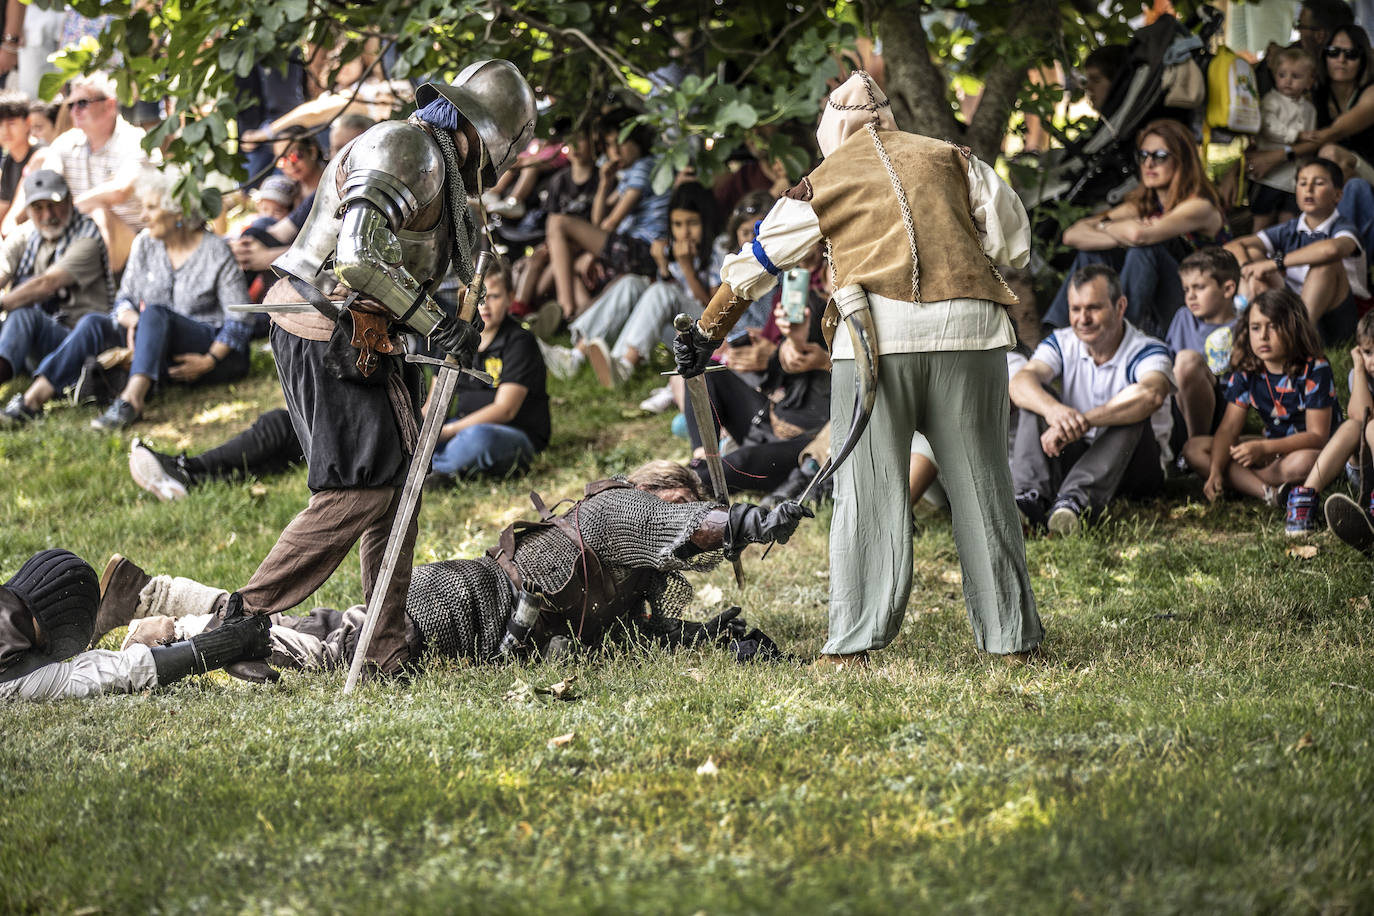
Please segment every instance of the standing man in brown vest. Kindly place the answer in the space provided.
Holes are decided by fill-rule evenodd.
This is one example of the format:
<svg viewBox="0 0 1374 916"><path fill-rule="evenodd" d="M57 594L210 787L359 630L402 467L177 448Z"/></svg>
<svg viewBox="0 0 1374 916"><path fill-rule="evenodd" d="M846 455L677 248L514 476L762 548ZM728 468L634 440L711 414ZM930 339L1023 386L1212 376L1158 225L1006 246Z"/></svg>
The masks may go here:
<svg viewBox="0 0 1374 916"><path fill-rule="evenodd" d="M911 590L912 560L907 474L912 433L923 432L932 446L950 502L968 612L978 649L1018 659L1040 645L1043 634L1027 572L1020 519L1015 505L1006 449L1009 403L1004 351L1017 343L1005 306L1018 302L995 268L994 262L1023 266L1029 257L1028 220L1019 200L988 166L953 144L897 130L884 93L860 70L829 96L816 133L824 162L773 206L751 247L725 259L722 285L701 319L675 346L680 373L697 375L749 303L767 293L781 271L795 265L822 237L828 242L834 290L856 285L868 296L880 364L871 422L835 475L835 503L831 532L829 636L818 663L839 666L867 664L867 651L887 646L898 634ZM847 334L833 336L840 317L833 301L823 323L833 348L832 447L837 454L848 433L858 382L854 346Z"/></svg>

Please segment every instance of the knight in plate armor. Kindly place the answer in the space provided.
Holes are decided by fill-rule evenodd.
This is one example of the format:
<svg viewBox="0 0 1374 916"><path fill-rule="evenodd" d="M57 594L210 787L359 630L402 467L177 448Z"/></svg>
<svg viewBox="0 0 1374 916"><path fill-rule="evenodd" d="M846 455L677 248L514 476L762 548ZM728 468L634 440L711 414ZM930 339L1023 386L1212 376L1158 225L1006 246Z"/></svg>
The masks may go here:
<svg viewBox="0 0 1374 916"><path fill-rule="evenodd" d="M315 309L274 311L271 342L288 410L308 463L309 504L287 527L239 595L247 614L273 614L297 606L327 580L355 543L360 545L363 589L369 597L379 570L417 438L422 379L416 366L403 362L398 332L410 331L428 338L432 346L467 364L477 346L481 326L443 310L431 293L451 267L465 285L473 279L478 230L466 200L496 181L533 136L536 113L533 94L516 67L505 60L486 60L465 67L452 85L429 83L417 89L417 111L408 121L378 123L345 146L324 172L311 212L294 244L272 266L280 278L265 300L268 305L307 303ZM412 519L367 655L368 673L396 673L408 659L404 605L417 522Z"/></svg>

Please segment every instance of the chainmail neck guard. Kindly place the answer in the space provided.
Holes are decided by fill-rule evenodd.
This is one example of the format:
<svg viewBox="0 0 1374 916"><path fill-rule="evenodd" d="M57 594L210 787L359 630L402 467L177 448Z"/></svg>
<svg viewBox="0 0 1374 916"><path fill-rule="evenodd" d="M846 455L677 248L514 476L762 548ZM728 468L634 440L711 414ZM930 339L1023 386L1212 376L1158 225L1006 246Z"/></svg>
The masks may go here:
<svg viewBox="0 0 1374 916"><path fill-rule="evenodd" d="M472 252L478 238L478 230L467 202L469 196L461 173L457 150L451 132L431 124L412 114L411 122L423 127L431 133L439 147L445 162L445 187L448 193L448 202L452 228L451 266L464 286L472 282L475 271ZM479 180L478 194L482 193Z"/></svg>

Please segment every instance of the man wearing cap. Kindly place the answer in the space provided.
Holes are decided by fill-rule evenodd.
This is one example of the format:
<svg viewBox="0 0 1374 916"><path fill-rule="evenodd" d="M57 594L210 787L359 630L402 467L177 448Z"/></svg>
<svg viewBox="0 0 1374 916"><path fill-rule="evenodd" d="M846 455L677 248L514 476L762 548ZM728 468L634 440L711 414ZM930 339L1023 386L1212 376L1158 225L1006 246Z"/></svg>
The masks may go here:
<svg viewBox="0 0 1374 916"><path fill-rule="evenodd" d="M426 84L417 91L418 110L409 120L379 123L340 149L322 176L311 211L291 247L272 264L281 279L267 294L265 306L308 303L314 310L273 312L272 346L290 417L306 455L311 498L238 594L247 613L267 615L295 608L327 580L355 543L359 543L364 593L370 593L378 574L419 430L420 375L390 344L393 332L406 331L428 337L431 346L468 363L476 349L481 328L443 310L430 293L451 267L463 283L472 281L479 229L465 202L493 184L534 134L535 97L513 63L492 59L471 64L452 85ZM417 522L412 519L367 656L368 676L399 674L414 648L408 644L404 610Z"/></svg>
<svg viewBox="0 0 1374 916"><path fill-rule="evenodd" d="M204 673L241 660L265 658L270 650L268 620L243 616L241 609L227 608L220 625L192 638L153 647L134 645L119 652L99 650L85 651L95 627L101 589L91 566L67 550L51 549L33 555L0 589L0 699L50 699L127 692L171 684L191 674Z"/></svg>
<svg viewBox="0 0 1374 916"><path fill-rule="evenodd" d="M845 298L847 323L865 309L871 313L877 376L871 421L834 477L835 507L831 530L829 635L819 666L867 665L867 651L886 647L899 632L910 593L912 567L907 469L914 432L922 432L932 447L951 508L967 609L978 649L1020 660L1044 638L1025 563L1024 545L1006 454L1009 402L1004 352L1017 342L1005 307L1018 301L992 263L1026 264L1029 254L1028 219L1013 191L965 148L896 129L887 98L867 74L859 70L828 97L816 132L824 162L772 207L751 247L725 259L719 290L697 324L674 347L682 375L698 375L740 315L823 238L828 241L835 299L822 323L828 339L837 332L839 299ZM846 331L833 339L832 450L838 455L847 437L859 382L854 344Z"/></svg>
<svg viewBox="0 0 1374 916"><path fill-rule="evenodd" d="M105 245L94 221L74 208L69 190L62 176L48 169L31 173L23 183L28 221L0 244L0 288L8 287L0 296L0 309L5 316L0 328L0 383L24 373L58 347L78 320L86 314L108 312L115 290Z"/></svg>

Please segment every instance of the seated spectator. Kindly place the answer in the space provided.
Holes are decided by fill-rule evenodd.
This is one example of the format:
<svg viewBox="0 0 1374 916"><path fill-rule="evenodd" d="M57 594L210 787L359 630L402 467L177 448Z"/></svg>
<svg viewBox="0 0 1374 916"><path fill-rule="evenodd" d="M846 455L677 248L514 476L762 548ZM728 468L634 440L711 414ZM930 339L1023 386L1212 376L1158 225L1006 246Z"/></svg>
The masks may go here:
<svg viewBox="0 0 1374 916"><path fill-rule="evenodd" d="M1076 222L1064 232L1063 244L1079 250L1069 276L1088 264L1109 264L1119 273L1130 311L1126 318L1146 334L1162 334L1184 299L1177 275L1178 261L1195 249L1225 241L1225 219L1220 198L1206 176L1194 140L1185 126L1170 120L1156 120L1147 125L1137 137L1137 151L1141 172L1141 185L1118 206ZM1047 313L1046 322L1057 329L1068 325L1068 281L1064 282Z"/></svg>
<svg viewBox="0 0 1374 916"><path fill-rule="evenodd" d="M0 160L0 222L7 215L13 204L25 170L37 149L30 141L28 118L29 100L20 93L9 91L0 92L0 145L4 150L4 156Z"/></svg>
<svg viewBox="0 0 1374 916"><path fill-rule="evenodd" d="M234 256L243 271L250 274L270 270L272 262L287 250L296 237L313 207L315 192L324 174L325 164L318 145L301 131L292 132L292 139L284 141L277 165L285 177L296 182L298 186L299 202L289 214L264 230L252 229L231 244Z"/></svg>
<svg viewBox="0 0 1374 916"><path fill-rule="evenodd" d="M6 314L0 329L0 383L28 371L58 347L80 319L89 314L102 315L108 311L114 298L114 284L100 230L90 218L76 211L69 190L60 175L47 169L31 174L24 184L30 219L0 247L0 287L9 287L0 297L0 310Z"/></svg>
<svg viewBox="0 0 1374 916"><path fill-rule="evenodd" d="M1077 531L1085 513L1100 513L1115 496L1152 497L1162 485L1172 423L1169 398L1175 387L1168 347L1126 321L1128 305L1115 272L1103 265L1087 265L1069 278L1069 328L1057 329L1038 346L1029 362L1010 382L1011 401L1021 411L1011 465L1017 504L1031 529L1065 535ZM1062 390L1058 396L1047 386L1059 379Z"/></svg>
<svg viewBox="0 0 1374 916"><path fill-rule="evenodd" d="M718 437L722 427L739 447L731 451L724 465L726 483L730 491L745 490L773 491L785 484L798 469L803 450L830 420L830 359L821 330L824 301L811 294L802 323L790 324L780 302L773 313L783 337L764 375L763 384L756 386L735 371L705 373ZM695 450L704 449L689 401L686 405L688 432ZM689 465L708 486L710 472L704 459L697 457ZM795 493L789 499L801 494L809 476Z"/></svg>
<svg viewBox="0 0 1374 916"><path fill-rule="evenodd" d="M554 130L554 136L534 139L526 150L519 155L514 163L498 180L496 184L481 195L482 208L489 214L513 221L521 218L527 211L526 202L535 191L543 176L559 172L569 164L568 145L563 142L562 136L572 124L564 119Z"/></svg>
<svg viewBox="0 0 1374 916"><path fill-rule="evenodd" d="M589 219L600 182L599 172L595 165L595 142L590 129L571 133L566 144L567 165L550 180L542 198L543 217L529 214L520 223L520 231L533 233L539 241L530 254L515 266L515 297L511 305L511 313L519 319L537 310L554 288L554 278L547 245L543 240L545 222L548 215L561 214L585 220ZM590 301L591 295L584 287L574 297ZM551 321L561 318L561 311L549 312ZM575 275L574 284L579 286L581 282Z"/></svg>
<svg viewBox="0 0 1374 916"><path fill-rule="evenodd" d="M1087 99L1094 111L1102 114L1112 86L1119 75L1128 68L1130 61L1129 47L1121 44L1108 44L1095 49L1083 61L1083 88Z"/></svg>
<svg viewBox="0 0 1374 916"><path fill-rule="evenodd" d="M1356 25L1347 25L1335 29L1322 53L1321 64L1324 71L1313 94L1317 117L1316 129L1302 132L1295 151L1297 155L1317 155L1335 162L1348 180L1356 177L1374 183L1374 109L1374 67L1371 67L1369 38L1364 29ZM1254 162L1257 176L1267 161Z"/></svg>
<svg viewBox="0 0 1374 916"><path fill-rule="evenodd" d="M300 200L300 182L285 175L273 175L264 180L260 186L250 194L258 214L251 226L257 229L266 230L279 221L287 218Z"/></svg>
<svg viewBox="0 0 1374 916"><path fill-rule="evenodd" d="M138 196L148 228L136 236L112 314L86 314L59 346L39 364L33 383L2 412L12 424L39 418L44 404L76 380L86 359L114 346L129 345L133 351L129 380L105 413L91 422L96 430L124 429L141 417L147 396L154 383L169 380L181 383L217 384L241 378L248 373L251 325L226 312L227 305L248 301L245 283L226 242L206 230L204 214L184 209L172 195L174 176L149 170L138 182Z"/></svg>
<svg viewBox="0 0 1374 916"><path fill-rule="evenodd" d="M286 409L279 408L262 413L249 428L226 442L197 456L189 456L184 452L176 456L156 451L136 436L131 444L129 462L131 476L136 484L164 502L185 498L191 489L216 480L239 480L246 476L263 477L281 473L305 461L304 453Z"/></svg>
<svg viewBox="0 0 1374 916"><path fill-rule="evenodd" d="M652 277L658 270L652 254L652 242L667 236L668 192L654 194L651 179L657 160L649 154L654 139L646 125L636 125L623 142L619 139L620 130L633 115L625 109L608 116L603 125L606 160L600 171L600 181L589 221L562 214L551 214L546 225L546 238L555 284L556 298L563 320L570 322L587 308L591 301L581 296L574 282L574 261L580 253L590 253L615 275L634 274Z"/></svg>
<svg viewBox="0 0 1374 916"><path fill-rule="evenodd" d="M1355 494L1354 500L1343 494L1333 494L1327 501L1325 512L1332 530L1344 540L1351 542L1341 530L1359 532L1366 528L1374 531L1369 499L1374 486L1374 467L1367 452L1361 464L1362 440L1374 446L1374 422L1370 419L1374 406L1374 310L1361 317L1356 330L1356 345L1351 351L1352 366L1348 378L1350 397L1347 410L1348 418L1338 427L1317 457L1302 485L1292 488L1287 503L1286 533L1291 536L1301 536L1318 528L1315 510L1317 495L1340 476L1342 469ZM1343 526L1332 521L1333 515L1345 517L1349 521Z"/></svg>
<svg viewBox="0 0 1374 916"><path fill-rule="evenodd" d="M625 382L659 342L673 337L672 321L679 312L699 318L720 282L719 273L724 254L711 245L718 229L712 193L697 182L690 182L672 191L669 218L671 239L655 240L650 251L657 266L656 282L631 274L620 278L570 325L576 350L562 370L570 375L585 356L603 387L614 388ZM562 361L566 352L550 349ZM615 335L614 347L606 342Z"/></svg>
<svg viewBox="0 0 1374 916"><path fill-rule="evenodd" d="M39 146L48 146L58 137L57 125L61 102L37 99L30 102L29 106L28 121L30 137Z"/></svg>
<svg viewBox="0 0 1374 916"><path fill-rule="evenodd" d="M145 227L133 188L149 158L141 145L145 133L120 117L115 84L108 74L97 73L73 79L66 103L76 126L57 137L34 163L34 168L49 168L62 174L71 190L77 209L92 218L100 228L109 254L112 271L117 274L125 268L134 236Z"/></svg>
<svg viewBox="0 0 1374 916"><path fill-rule="evenodd" d="M1310 318L1327 341L1347 340L1353 335L1355 320L1354 296L1367 297L1367 258L1356 227L1337 212L1344 182L1341 171L1333 161L1317 158L1300 167L1297 182L1300 217L1229 243L1226 247L1242 263L1239 293L1247 302L1266 290L1286 287L1301 296Z"/></svg>
<svg viewBox="0 0 1374 916"><path fill-rule="evenodd" d="M1316 61L1300 48L1289 48L1276 53L1272 62L1275 74L1275 88L1266 93L1261 102L1261 132L1255 143L1256 150L1283 150L1286 159L1261 176L1255 176L1250 196L1250 205L1256 231L1293 218L1298 214L1296 198L1296 163L1286 157L1293 153L1301 133L1315 129L1318 113L1306 94L1315 86Z"/></svg>
<svg viewBox="0 0 1374 916"><path fill-rule="evenodd" d="M1166 342L1174 354L1173 371L1178 388L1176 403L1188 436L1212 434L1220 420L1220 389L1217 378L1229 360L1229 340L1226 347L1226 360L1215 368L1208 360L1209 338L1218 331L1230 328L1236 319L1235 296L1241 272L1236 259L1227 249L1213 247L1198 250L1184 259L1179 268L1180 280L1184 290L1186 307L1177 311L1167 333Z"/></svg>
<svg viewBox="0 0 1374 916"><path fill-rule="evenodd" d="M1189 466L1206 477L1204 496L1214 502L1228 487L1276 506L1285 506L1288 488L1306 478L1340 417L1332 370L1322 353L1316 332L1300 299L1285 287L1261 293L1245 308L1238 325L1225 392L1226 410L1215 436L1190 437L1183 450ZM1242 436L1248 411L1253 408L1263 423L1263 437Z"/></svg>
<svg viewBox="0 0 1374 916"><path fill-rule="evenodd" d="M509 475L523 468L549 444L551 428L545 364L533 335L507 314L511 284L505 267L488 275L485 299L479 309L484 325L477 353L477 366L495 379L494 388L463 374L458 380L454 416L441 429L428 486L444 485L456 477Z"/></svg>

